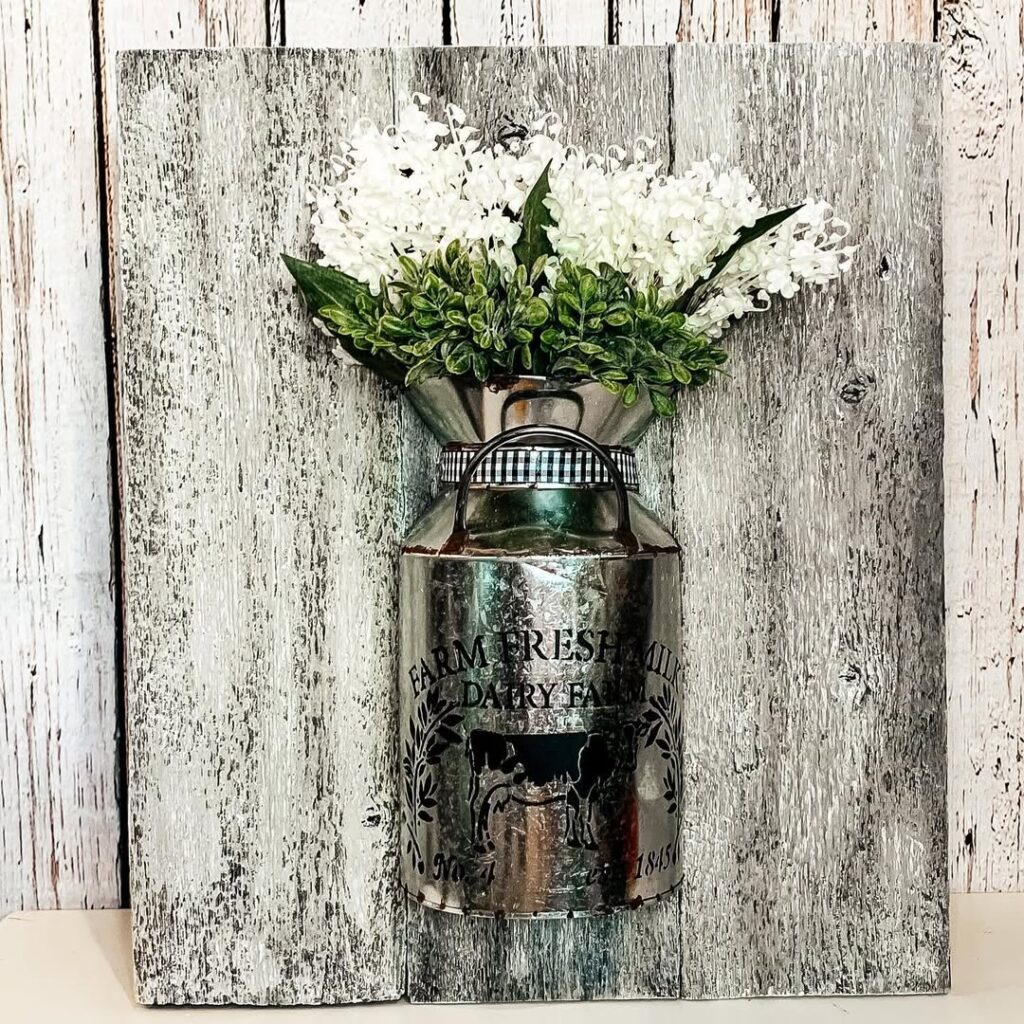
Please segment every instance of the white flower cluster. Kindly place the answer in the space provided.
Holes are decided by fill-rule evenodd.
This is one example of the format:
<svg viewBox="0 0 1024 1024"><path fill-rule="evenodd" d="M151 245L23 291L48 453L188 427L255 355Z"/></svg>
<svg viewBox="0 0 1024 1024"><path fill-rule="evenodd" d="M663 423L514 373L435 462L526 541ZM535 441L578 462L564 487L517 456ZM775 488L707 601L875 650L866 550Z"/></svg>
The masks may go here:
<svg viewBox="0 0 1024 1024"><path fill-rule="evenodd" d="M517 217L530 190L550 162L548 206L555 224L547 230L555 256L593 267L604 261L626 274L639 287L657 279L664 298L677 296L709 275L715 259L769 211L746 174L715 157L695 163L680 176L665 175L651 155L652 140L639 139L630 155L616 147L597 155L563 144L559 119L548 113L533 123L531 135L500 146L485 146L458 106L447 106L443 122L429 117L430 98L417 93L404 105L397 123L382 130L365 120L358 123L333 164L335 181L314 200L313 236L324 262L373 286L397 276L399 254L420 258L454 240L482 245L499 265L511 271L515 264L512 248L521 233ZM808 196L799 212L774 230L744 246L700 296L689 322L712 336L746 312L768 308L771 295L793 296L803 283L821 284L837 277L848 266L854 249L843 244L849 229L825 203ZM548 274L558 273L554 260Z"/></svg>

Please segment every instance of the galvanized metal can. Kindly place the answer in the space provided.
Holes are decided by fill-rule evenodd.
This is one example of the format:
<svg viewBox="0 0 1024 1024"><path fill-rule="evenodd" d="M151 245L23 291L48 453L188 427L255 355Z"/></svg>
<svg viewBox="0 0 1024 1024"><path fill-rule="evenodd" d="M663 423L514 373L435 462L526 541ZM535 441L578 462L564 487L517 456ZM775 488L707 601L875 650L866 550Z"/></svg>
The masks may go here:
<svg viewBox="0 0 1024 1024"><path fill-rule="evenodd" d="M568 426L527 425L504 432L472 450L457 487L438 498L406 540L401 555L400 714L403 882L411 898L436 909L487 916L556 916L596 914L637 907L671 893L681 875L682 749L679 644L679 548L627 487L619 465L604 447ZM578 467L569 477L552 471L551 459Z"/></svg>

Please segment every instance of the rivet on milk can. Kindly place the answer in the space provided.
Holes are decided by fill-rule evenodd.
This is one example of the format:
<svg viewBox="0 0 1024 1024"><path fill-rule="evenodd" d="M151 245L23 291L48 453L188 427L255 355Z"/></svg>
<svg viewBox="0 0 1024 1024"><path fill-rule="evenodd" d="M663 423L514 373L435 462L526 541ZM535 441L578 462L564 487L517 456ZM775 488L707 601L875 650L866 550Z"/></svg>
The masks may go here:
<svg viewBox="0 0 1024 1024"><path fill-rule="evenodd" d="M600 444L571 426L528 422L536 417L552 419L554 393L525 391L503 402L498 420L528 423L496 433L483 443L447 443L441 454L442 483L458 484L433 503L404 542L401 559L400 711L403 882L411 898L430 908L487 916L555 916L598 914L640 906L671 893L681 880L682 742L678 545L635 495L635 464L631 449ZM560 391L578 423L585 420L583 408L562 381Z"/></svg>

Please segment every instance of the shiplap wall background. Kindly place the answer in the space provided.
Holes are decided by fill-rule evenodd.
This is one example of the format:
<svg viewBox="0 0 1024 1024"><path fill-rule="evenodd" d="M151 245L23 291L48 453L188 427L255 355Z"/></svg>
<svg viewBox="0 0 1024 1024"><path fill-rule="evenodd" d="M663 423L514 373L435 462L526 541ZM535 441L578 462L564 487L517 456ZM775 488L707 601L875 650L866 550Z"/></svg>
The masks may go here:
<svg viewBox="0 0 1024 1024"><path fill-rule="evenodd" d="M1024 571L1020 531L1024 515L1024 428L1020 423L1024 376L1019 269L1024 178L1024 11L1019 0L688 0L164 0L4 0L0 7L0 192L4 237L0 250L0 782L0 914L22 907L117 906L125 892L118 635L118 497L113 487L111 354L117 339L110 299L117 185L112 58L117 49L172 46L655 43L685 41L941 40L945 49L946 522L951 879L954 890L1019 889L1024 881Z"/></svg>

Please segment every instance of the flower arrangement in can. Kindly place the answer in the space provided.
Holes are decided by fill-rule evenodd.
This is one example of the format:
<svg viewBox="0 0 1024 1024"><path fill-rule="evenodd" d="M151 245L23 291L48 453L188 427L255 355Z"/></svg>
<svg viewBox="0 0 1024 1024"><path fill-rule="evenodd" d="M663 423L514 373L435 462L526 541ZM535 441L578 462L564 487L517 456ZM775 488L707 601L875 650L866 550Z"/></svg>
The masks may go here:
<svg viewBox="0 0 1024 1024"><path fill-rule="evenodd" d="M849 267L856 248L847 243L849 228L823 199L810 196L790 206L770 208L744 171L711 154L676 175L664 171L648 137L598 153L565 143L562 120L551 111L489 143L459 107L449 103L436 119L429 96L404 97L396 124L381 127L366 119L355 124L332 161L332 180L313 198L312 239L320 254L315 263L284 256L311 310L336 342L335 354L355 360L407 387L437 376L488 378L519 374L597 380L629 406L645 395L661 417L674 414L678 391L708 383L727 361L726 331L742 317L769 309L775 297L790 298L805 286L820 286L836 279Z"/></svg>

